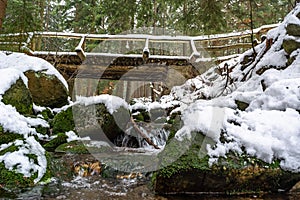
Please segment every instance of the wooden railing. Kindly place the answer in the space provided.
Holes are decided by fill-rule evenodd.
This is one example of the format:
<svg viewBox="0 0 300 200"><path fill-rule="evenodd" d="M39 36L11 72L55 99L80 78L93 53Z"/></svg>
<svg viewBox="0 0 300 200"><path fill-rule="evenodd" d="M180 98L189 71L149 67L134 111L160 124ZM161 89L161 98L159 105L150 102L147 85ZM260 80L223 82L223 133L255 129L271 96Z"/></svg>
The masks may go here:
<svg viewBox="0 0 300 200"><path fill-rule="evenodd" d="M5 34L0 35L0 50L25 52L30 55L36 56L47 55L77 55L81 61L85 60L87 55L109 55L120 56L118 55L133 57L154 58L185 59L193 60L212 57L221 60L241 53L252 47L251 38L251 30L230 33L226 34L207 35L191 37L189 36L163 36L134 34L122 35L87 34L56 32L33 32L27 33ZM256 39L260 40L261 35L266 34L267 31L279 25L277 24L263 26L253 30Z"/></svg>

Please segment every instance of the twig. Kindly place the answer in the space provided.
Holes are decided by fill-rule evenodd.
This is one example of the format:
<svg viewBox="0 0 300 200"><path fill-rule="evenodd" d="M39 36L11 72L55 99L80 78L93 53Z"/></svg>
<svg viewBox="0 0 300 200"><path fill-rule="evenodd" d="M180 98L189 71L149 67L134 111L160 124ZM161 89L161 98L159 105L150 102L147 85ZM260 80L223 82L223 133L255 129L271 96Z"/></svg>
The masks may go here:
<svg viewBox="0 0 300 200"><path fill-rule="evenodd" d="M157 145L153 143L149 137L144 133L143 133L137 125L133 118L132 119L132 115L130 118L131 122L132 123L134 128L145 140L149 145L151 145L156 149L160 149Z"/></svg>

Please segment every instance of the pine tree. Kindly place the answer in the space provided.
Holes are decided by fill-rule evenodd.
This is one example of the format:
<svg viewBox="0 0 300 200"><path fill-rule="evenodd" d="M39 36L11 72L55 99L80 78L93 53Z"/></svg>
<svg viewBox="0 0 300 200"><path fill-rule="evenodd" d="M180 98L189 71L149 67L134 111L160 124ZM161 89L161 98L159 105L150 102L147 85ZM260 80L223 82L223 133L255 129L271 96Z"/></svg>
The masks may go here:
<svg viewBox="0 0 300 200"><path fill-rule="evenodd" d="M7 1L8 0L0 0L0 31L1 33L3 21L6 13Z"/></svg>
<svg viewBox="0 0 300 200"><path fill-rule="evenodd" d="M3 24L3 31L12 33L13 32L22 32L26 33L26 32L42 30L43 20L43 8L40 8L41 5L45 5L42 1L24 0L9 0L8 3L6 12L6 16L5 20Z"/></svg>

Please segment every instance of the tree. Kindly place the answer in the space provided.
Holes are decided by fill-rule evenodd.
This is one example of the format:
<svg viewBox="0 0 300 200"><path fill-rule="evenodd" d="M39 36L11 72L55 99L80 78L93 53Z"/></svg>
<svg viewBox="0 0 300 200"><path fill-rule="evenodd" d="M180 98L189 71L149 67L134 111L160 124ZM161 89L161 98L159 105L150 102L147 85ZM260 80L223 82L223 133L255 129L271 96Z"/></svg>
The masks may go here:
<svg viewBox="0 0 300 200"><path fill-rule="evenodd" d="M0 30L1 32L3 21L5 16L7 4L7 0L0 0Z"/></svg>
<svg viewBox="0 0 300 200"><path fill-rule="evenodd" d="M44 14L43 8L39 7L45 5L44 0L9 0L7 6L6 13L6 17L2 27L4 32L24 32L24 33L32 31L38 31L43 29L43 17L44 19L43 12Z"/></svg>

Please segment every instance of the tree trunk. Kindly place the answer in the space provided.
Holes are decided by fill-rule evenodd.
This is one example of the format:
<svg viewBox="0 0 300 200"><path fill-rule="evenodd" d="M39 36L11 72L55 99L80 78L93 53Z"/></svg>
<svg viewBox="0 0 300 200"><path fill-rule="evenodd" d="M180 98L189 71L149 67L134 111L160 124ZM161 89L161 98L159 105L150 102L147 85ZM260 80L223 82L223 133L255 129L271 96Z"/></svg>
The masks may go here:
<svg viewBox="0 0 300 200"><path fill-rule="evenodd" d="M7 4L7 0L0 0L0 31L2 30L2 26L5 16Z"/></svg>

